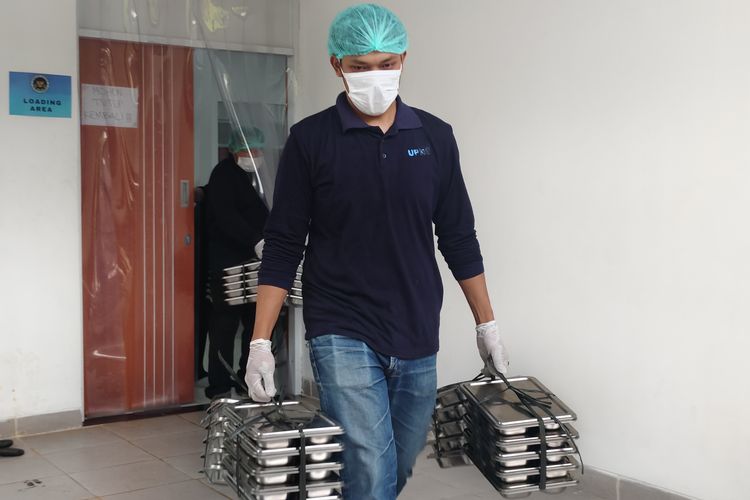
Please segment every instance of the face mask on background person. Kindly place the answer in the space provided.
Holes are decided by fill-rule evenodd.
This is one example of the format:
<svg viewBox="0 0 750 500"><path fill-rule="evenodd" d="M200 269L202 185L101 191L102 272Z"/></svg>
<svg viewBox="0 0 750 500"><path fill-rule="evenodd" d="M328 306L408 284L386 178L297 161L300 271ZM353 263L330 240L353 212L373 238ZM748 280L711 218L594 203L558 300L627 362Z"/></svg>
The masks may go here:
<svg viewBox="0 0 750 500"><path fill-rule="evenodd" d="M264 156L260 156L252 158L248 156L242 156L237 159L237 164L245 171L249 173L254 171L255 168L259 173L265 166Z"/></svg>
<svg viewBox="0 0 750 500"><path fill-rule="evenodd" d="M398 95L401 69L396 70L379 70L362 72L342 73L348 87L348 96L353 105L362 113L371 116L381 116L395 100Z"/></svg>

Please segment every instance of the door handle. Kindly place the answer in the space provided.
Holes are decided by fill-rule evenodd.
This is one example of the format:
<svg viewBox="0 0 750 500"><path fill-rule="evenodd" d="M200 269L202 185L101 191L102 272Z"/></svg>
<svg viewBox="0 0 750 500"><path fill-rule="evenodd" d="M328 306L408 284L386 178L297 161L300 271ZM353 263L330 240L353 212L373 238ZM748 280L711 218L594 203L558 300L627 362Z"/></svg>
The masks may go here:
<svg viewBox="0 0 750 500"><path fill-rule="evenodd" d="M188 208L190 200L190 180L180 180L180 208Z"/></svg>
<svg viewBox="0 0 750 500"><path fill-rule="evenodd" d="M184 237L184 244L185 246L189 246L192 242L192 238L190 234L186 234Z"/></svg>

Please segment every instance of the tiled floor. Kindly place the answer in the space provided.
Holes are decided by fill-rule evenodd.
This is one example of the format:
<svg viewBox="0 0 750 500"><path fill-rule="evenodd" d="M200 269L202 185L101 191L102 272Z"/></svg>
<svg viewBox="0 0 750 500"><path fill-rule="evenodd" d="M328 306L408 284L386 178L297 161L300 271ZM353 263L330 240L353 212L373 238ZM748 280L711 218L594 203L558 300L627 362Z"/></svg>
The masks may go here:
<svg viewBox="0 0 750 500"><path fill-rule="evenodd" d="M202 413L185 414L110 424L70 431L25 437L16 440L16 445L26 450L26 455L18 458L0 458L0 498L4 500L66 500L101 498L123 500L205 500L235 498L228 487L209 485L200 472L203 431L198 425ZM398 500L497 499L501 498L474 467L468 466L450 469L440 469L434 460L428 459L426 452L419 457L413 477ZM577 489L552 497L545 495L532 495L528 500L597 500L597 497Z"/></svg>

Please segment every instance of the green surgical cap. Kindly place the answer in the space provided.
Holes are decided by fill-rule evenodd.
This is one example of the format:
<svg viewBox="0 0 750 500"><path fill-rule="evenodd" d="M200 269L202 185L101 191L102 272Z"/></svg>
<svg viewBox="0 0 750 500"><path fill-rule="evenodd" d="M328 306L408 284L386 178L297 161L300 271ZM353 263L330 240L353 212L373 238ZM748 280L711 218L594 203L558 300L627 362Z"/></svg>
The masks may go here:
<svg viewBox="0 0 750 500"><path fill-rule="evenodd" d="M242 127L241 131L236 129L232 131L229 143L227 147L231 153L237 153L253 149L261 149L264 145L264 136L261 130L255 127Z"/></svg>
<svg viewBox="0 0 750 500"><path fill-rule="evenodd" d="M328 53L341 60L344 56L364 55L375 51L379 52L401 54L407 50L408 44L408 39L406 31L403 25L393 12L381 6L374 4L361 4L347 8L336 16L331 25L328 38Z"/></svg>

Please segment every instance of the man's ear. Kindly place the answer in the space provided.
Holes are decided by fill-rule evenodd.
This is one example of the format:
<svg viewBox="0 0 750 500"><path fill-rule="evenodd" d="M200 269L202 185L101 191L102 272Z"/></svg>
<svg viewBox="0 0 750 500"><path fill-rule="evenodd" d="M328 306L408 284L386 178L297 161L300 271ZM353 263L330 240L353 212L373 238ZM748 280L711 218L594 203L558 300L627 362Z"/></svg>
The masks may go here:
<svg viewBox="0 0 750 500"><path fill-rule="evenodd" d="M407 52L403 52L405 53L401 54L401 60L402 68L404 63L404 62L407 56Z"/></svg>
<svg viewBox="0 0 750 500"><path fill-rule="evenodd" d="M342 77L342 71L339 60L334 56L332 55L330 58L330 63L338 77Z"/></svg>

